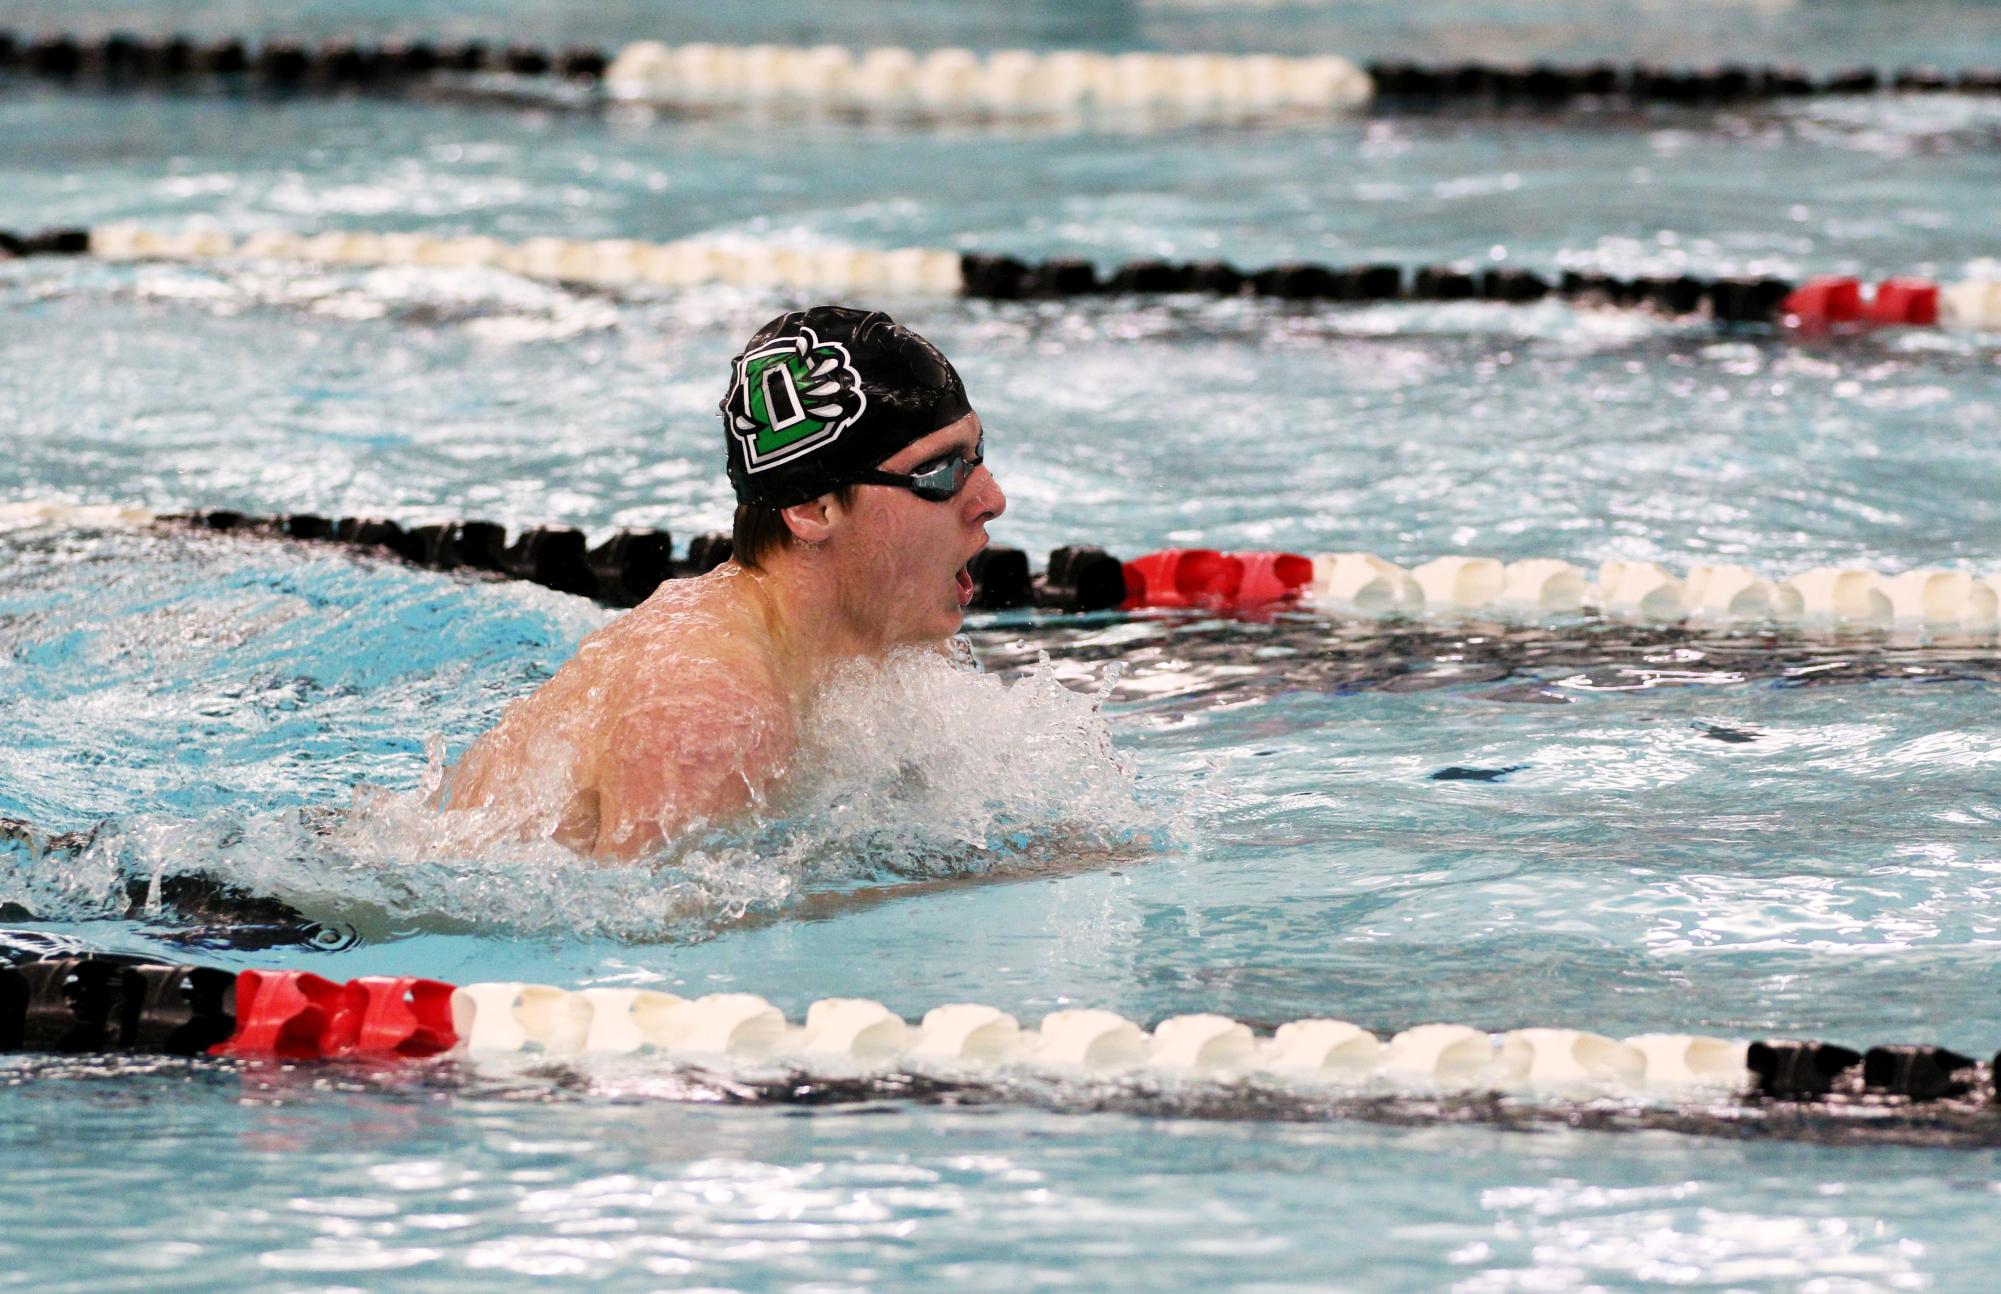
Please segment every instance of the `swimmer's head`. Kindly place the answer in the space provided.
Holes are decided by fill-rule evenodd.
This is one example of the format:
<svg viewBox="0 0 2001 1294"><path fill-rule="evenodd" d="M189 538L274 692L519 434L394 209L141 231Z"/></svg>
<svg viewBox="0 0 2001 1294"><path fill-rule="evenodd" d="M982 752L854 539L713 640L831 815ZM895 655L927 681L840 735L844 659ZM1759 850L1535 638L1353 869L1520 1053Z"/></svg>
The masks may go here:
<svg viewBox="0 0 2001 1294"><path fill-rule="evenodd" d="M838 604L824 614L881 644L934 642L959 630L973 587L967 563L987 542L986 523L1004 512L1007 500L984 462L984 431L953 368L927 341L880 313L823 306L781 317L759 331L733 365L731 388L722 405L731 479L739 497L732 544L736 564L819 590Z"/></svg>
<svg viewBox="0 0 2001 1294"><path fill-rule="evenodd" d="M823 305L782 315L757 331L733 362L730 386L720 406L726 436L728 473L740 505L780 510L853 484L904 447L969 415L971 408L958 373L934 346L884 313Z"/></svg>

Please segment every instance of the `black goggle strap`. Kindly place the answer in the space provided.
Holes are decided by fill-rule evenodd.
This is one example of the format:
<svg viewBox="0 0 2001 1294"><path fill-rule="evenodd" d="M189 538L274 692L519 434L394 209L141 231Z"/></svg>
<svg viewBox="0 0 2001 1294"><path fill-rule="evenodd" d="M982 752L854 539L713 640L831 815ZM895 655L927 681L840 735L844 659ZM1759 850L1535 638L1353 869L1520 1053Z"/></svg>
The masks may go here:
<svg viewBox="0 0 2001 1294"><path fill-rule="evenodd" d="M874 469L854 475L854 483L883 485L907 489L930 501L942 502L956 496L973 473L984 462L984 437L983 433L970 456L960 455L948 459L937 467L921 473L901 474Z"/></svg>

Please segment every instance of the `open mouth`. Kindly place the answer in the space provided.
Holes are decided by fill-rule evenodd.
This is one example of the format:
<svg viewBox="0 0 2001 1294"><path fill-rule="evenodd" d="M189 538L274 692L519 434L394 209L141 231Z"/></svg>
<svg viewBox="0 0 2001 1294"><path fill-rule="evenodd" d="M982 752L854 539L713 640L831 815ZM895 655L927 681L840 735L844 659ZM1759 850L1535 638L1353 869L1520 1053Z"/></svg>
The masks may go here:
<svg viewBox="0 0 2001 1294"><path fill-rule="evenodd" d="M963 609L970 604L974 593L974 583L970 572L969 562L960 567L956 573L955 579L957 586L959 606Z"/></svg>

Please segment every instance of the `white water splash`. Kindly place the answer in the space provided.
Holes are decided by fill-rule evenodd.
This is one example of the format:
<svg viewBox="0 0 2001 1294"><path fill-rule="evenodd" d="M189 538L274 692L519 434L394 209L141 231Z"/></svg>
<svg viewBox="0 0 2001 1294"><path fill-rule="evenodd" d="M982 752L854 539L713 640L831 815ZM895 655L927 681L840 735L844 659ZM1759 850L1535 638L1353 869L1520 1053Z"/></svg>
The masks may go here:
<svg viewBox="0 0 2001 1294"><path fill-rule="evenodd" d="M823 691L805 726L794 782L785 798L791 818L836 829L870 830L893 825L930 844L951 843L990 854L1024 846L1039 826L1087 827L1119 833L1144 829L1134 815L1132 772L1119 758L1100 709L1111 680L1089 695L1065 688L1044 658L1012 682L927 654L908 653L881 664L854 663L837 673Z"/></svg>
<svg viewBox="0 0 2001 1294"><path fill-rule="evenodd" d="M501 822L479 812L436 813L425 805L428 788L409 795L364 794L340 836L356 858L383 858L406 891L396 902L487 925L598 930L637 939L775 910L816 889L896 879L935 879L1135 848L1162 824L1135 796L1132 772L1119 758L1100 708L1104 696L1066 689L1044 663L1009 681L925 653L897 653L883 663L854 663L835 673L807 717L790 779L747 821L686 833L635 866L593 867L548 840L570 791L563 771L571 762L552 753L542 778L547 790L524 815L516 805ZM391 862L416 855L418 868Z"/></svg>
<svg viewBox="0 0 2001 1294"><path fill-rule="evenodd" d="M593 865L547 838L568 794L567 761L550 754L535 804L510 806L504 817L484 811L439 812L429 802L444 770L441 745L434 746L429 776L412 792L361 786L344 814L311 810L185 820L151 817L115 824L78 855L44 858L1 887L38 910L75 911L122 904L128 880L197 871L251 893L281 898L314 919L348 922L372 939L419 931L596 933L636 940L697 937L733 921L781 916L791 904L838 890L841 903L863 902L888 883L1077 867L1147 849L1167 827L1164 812L1142 802L1100 709L1109 680L1095 693L1072 691L1044 662L1011 679L989 676L929 653L899 653L884 663L851 665L835 674L806 720L792 776L751 819L684 833L648 859L626 866Z"/></svg>

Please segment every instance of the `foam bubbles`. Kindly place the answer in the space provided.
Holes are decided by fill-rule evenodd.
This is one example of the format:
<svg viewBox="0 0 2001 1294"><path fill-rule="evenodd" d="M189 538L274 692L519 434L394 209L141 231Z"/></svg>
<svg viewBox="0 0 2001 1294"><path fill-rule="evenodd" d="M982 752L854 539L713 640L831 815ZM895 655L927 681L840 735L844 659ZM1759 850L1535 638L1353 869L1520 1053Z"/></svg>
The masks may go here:
<svg viewBox="0 0 2001 1294"><path fill-rule="evenodd" d="M1131 771L1119 758L1100 708L1103 694L1081 694L1062 685L1044 659L1009 681L932 653L902 652L881 663L853 662L835 671L803 727L794 783L784 798L789 819L875 835L888 825L909 844L969 846L971 866L981 865L979 856L1025 847L1039 828L1061 826L1100 845L1116 844L1147 825L1135 808Z"/></svg>
<svg viewBox="0 0 2001 1294"><path fill-rule="evenodd" d="M149 818L116 825L89 849L47 872L38 900L68 908L116 898L121 878L202 870L260 894L275 894L317 919L340 920L370 939L417 931L597 933L627 939L695 938L742 919L781 919L791 905L835 885L844 904L869 900L855 882L927 880L999 870L1028 870L1142 848L1156 819L1141 805L1100 710L1101 695L1070 691L1044 663L1006 680L930 653L905 652L879 663L854 663L838 670L806 720L791 782L746 822L692 829L630 866L593 865L549 840L570 790L568 751L542 749L528 799L496 810L438 811L433 798L444 772L442 745L434 744L429 774L411 791L362 786L345 812L194 821Z"/></svg>
<svg viewBox="0 0 2001 1294"><path fill-rule="evenodd" d="M1099 708L1103 697L1064 688L1045 662L1007 680L927 652L900 652L881 662L854 662L837 669L806 718L789 780L745 822L687 831L648 858L628 867L589 865L546 839L570 790L567 752L548 751L533 802L496 811L434 812L427 801L440 769L416 792L365 794L340 832L345 850L396 859L396 878L417 905L484 925L595 930L630 938L685 935L750 914L782 914L788 904L831 883L939 878L1137 848L1157 821L1140 803Z"/></svg>

